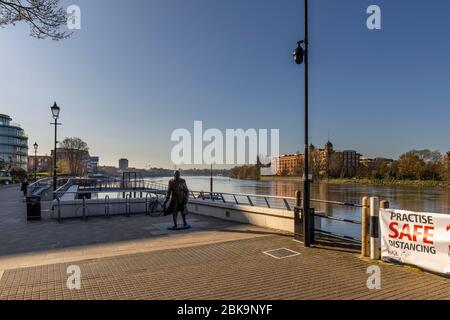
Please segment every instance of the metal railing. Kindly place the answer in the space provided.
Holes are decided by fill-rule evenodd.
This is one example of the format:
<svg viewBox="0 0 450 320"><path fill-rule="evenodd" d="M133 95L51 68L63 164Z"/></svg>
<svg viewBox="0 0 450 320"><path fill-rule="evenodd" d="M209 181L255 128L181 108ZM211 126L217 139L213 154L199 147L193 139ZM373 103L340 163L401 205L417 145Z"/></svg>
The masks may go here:
<svg viewBox="0 0 450 320"><path fill-rule="evenodd" d="M197 191L191 190L189 192L190 197L196 200L219 202L227 204L246 205L254 207L262 207L287 210L292 212L295 205L295 197L252 194L240 193L214 192ZM153 181L140 181L137 185L131 184L124 186L122 179L114 178L110 179L99 179L90 184L87 188L80 187L79 193L85 191L90 193L101 192L152 192L160 194L165 194L167 190L167 184ZM334 205L338 205L352 207L361 207L361 205L346 202L332 201L320 199L311 199L311 202ZM56 191L60 193L67 190L70 187L68 183ZM70 179L70 183L76 181L76 179Z"/></svg>
<svg viewBox="0 0 450 320"><path fill-rule="evenodd" d="M83 199L83 194L91 193L110 192L118 192L123 194L126 216L131 214L131 206L132 192L135 198L145 199L147 212L149 209L149 194L155 195L158 202L161 202L158 195L165 195L167 189L167 185L159 182L151 181L146 181L137 185L129 186L125 189L121 179L103 179L91 184L86 188L81 188L75 192L78 199ZM302 208L295 206L296 198L292 197L238 193L194 191L190 189L189 196L193 199L213 203L218 203L238 205L246 205L254 207L263 207L291 211ZM313 213L314 217L342 223L348 223L356 225L361 225L362 221L345 218L332 216L322 212ZM319 199L311 199L311 201L319 204L323 204L353 208L362 208L362 205L348 202L335 201ZM357 243L362 242L358 239L345 235L338 234L325 230L313 228L314 233L323 234L339 239ZM57 191L59 199L61 193L67 192L68 189L77 179L70 179L66 184ZM105 198L105 216L109 216L110 212L110 199L107 195ZM87 205L85 199L82 206Z"/></svg>
<svg viewBox="0 0 450 320"><path fill-rule="evenodd" d="M123 199L121 198L111 199L109 195L105 195L104 201L103 216L106 217L110 217L114 214L111 213L113 206L120 206L123 211L122 213L116 213L116 215L122 214L130 217L134 212L132 210L132 206L138 204L144 204L145 209L143 213L153 216L160 216L162 213L162 201L158 193L150 191L142 191L139 197L133 197L131 192L125 192ZM94 192L90 191L66 191L72 186L74 181L69 181L55 192L56 194L54 210L56 212L58 221L62 222L61 209L65 201L62 201L62 195L67 194L73 194L77 202L69 201L71 205L72 205L81 201L74 209L74 216L69 218L79 217L80 209L82 213L81 218L86 219L90 216L89 204L93 204L87 201L94 200L94 204L96 205L103 199L97 198L99 199L91 199L90 195ZM102 216L97 214L96 216Z"/></svg>
<svg viewBox="0 0 450 320"><path fill-rule="evenodd" d="M190 191L191 197L195 199L206 200L217 202L229 203L241 205L259 206L271 208L285 209L289 211L292 211L295 204L295 197L264 195L237 193L214 192L194 191ZM320 199L311 199L311 202L352 207L359 208L363 205L346 202L332 201Z"/></svg>
<svg viewBox="0 0 450 320"><path fill-rule="evenodd" d="M27 196L40 196L41 193L47 190L52 187L53 178L45 178L37 181L29 185L27 189Z"/></svg>
<svg viewBox="0 0 450 320"><path fill-rule="evenodd" d="M337 239L346 241L351 242L355 244L361 244L361 240L351 236L339 234L321 229L315 228L315 217L322 219L344 223L347 223L355 225L362 225L362 221L358 220L332 216L322 213L318 213L313 210L312 209L311 218L307 220L312 234L311 242L314 242L315 237L314 234L320 234L328 236ZM345 202L315 199L311 199L312 202L342 206L354 208L361 208L364 207L360 204ZM302 211L302 206L294 206L295 210Z"/></svg>
<svg viewBox="0 0 450 320"><path fill-rule="evenodd" d="M248 205L254 207L264 207L278 209L283 209L291 211L295 201L295 198L291 197L287 197L267 195L248 194L242 193L211 192L197 191L190 191L190 195L193 199L214 202L220 202L225 204Z"/></svg>
<svg viewBox="0 0 450 320"><path fill-rule="evenodd" d="M207 192L190 191L192 198L213 202L217 202L230 203L240 205L260 206L270 208L276 208L290 211L297 209L301 210L303 207L295 207L295 197L285 197L266 195L244 194L237 193ZM347 235L343 235L313 227L313 232L342 240L351 242L356 244L360 244L361 240ZM316 217L327 220L358 225L363 223L359 220L350 219L332 216L325 213L316 213L313 214L313 218ZM321 204L325 204L339 206L343 206L351 208L362 208L362 205L348 202L335 201L319 199L311 199L311 202Z"/></svg>
<svg viewBox="0 0 450 320"><path fill-rule="evenodd" d="M60 187L54 192L55 196L55 199L60 199L68 190L71 186L75 185L75 179L73 178L69 178L65 184L64 184Z"/></svg>
<svg viewBox="0 0 450 320"><path fill-rule="evenodd" d="M95 179L85 179L85 181L91 181L85 189L100 192L104 191L108 191L112 189L121 189L133 191L148 190L156 190L163 191L167 190L167 186L161 183L150 181L124 181L118 178L100 179Z"/></svg>

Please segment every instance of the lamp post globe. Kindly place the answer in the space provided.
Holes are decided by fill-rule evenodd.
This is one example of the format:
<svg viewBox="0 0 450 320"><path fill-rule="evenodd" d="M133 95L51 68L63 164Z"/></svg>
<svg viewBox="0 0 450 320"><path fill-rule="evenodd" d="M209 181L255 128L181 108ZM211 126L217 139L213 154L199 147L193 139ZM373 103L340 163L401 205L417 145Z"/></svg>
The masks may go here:
<svg viewBox="0 0 450 320"><path fill-rule="evenodd" d="M54 104L51 108L52 115L55 120L57 120L59 118L60 108L55 101Z"/></svg>
<svg viewBox="0 0 450 320"><path fill-rule="evenodd" d="M293 55L295 63L299 65L303 64L304 60L305 51L302 45L304 43L303 39L302 41L298 41L297 46L298 47L294 50Z"/></svg>

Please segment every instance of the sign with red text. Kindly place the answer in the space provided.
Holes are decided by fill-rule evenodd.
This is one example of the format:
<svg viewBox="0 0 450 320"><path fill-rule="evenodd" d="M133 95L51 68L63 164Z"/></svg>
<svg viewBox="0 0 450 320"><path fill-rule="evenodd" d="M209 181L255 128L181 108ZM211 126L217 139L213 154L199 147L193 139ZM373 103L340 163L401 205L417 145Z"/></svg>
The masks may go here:
<svg viewBox="0 0 450 320"><path fill-rule="evenodd" d="M380 211L381 242L382 258L408 264L414 265L427 270L443 274L450 274L450 214L444 214L428 213L386 209Z"/></svg>

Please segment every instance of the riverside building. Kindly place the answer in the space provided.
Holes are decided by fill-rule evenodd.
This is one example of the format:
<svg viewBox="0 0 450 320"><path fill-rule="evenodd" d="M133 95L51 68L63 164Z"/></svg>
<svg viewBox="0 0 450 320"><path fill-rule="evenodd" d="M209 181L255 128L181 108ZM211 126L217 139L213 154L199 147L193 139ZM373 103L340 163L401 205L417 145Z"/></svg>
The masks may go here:
<svg viewBox="0 0 450 320"><path fill-rule="evenodd" d="M28 138L21 126L12 122L11 116L0 114L0 162L3 162L7 168L19 167L27 171L28 142Z"/></svg>

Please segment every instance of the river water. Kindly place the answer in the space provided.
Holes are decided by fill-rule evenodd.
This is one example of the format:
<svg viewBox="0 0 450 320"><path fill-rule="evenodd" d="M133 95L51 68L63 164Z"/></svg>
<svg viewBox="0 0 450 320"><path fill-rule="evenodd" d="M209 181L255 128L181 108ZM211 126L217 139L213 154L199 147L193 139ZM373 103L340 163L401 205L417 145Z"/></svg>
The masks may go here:
<svg viewBox="0 0 450 320"><path fill-rule="evenodd" d="M359 204L363 196L377 196L382 200L388 200L391 208L423 212L450 213L450 190L442 188L424 188L405 186L383 186L352 184L339 184L313 183L311 198L316 199L328 200ZM214 177L214 192L238 193L268 195L294 197L296 190L303 190L302 183L287 181L258 181L233 179L226 177ZM312 202L312 206L319 211L324 211L328 215L361 221L361 210L356 208ZM346 223L322 219L321 229L349 236L360 238L360 226ZM210 191L210 177L194 177L186 176L185 179L190 190L199 191ZM151 180L167 183L170 178L157 178Z"/></svg>

